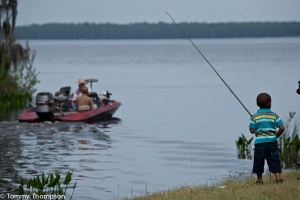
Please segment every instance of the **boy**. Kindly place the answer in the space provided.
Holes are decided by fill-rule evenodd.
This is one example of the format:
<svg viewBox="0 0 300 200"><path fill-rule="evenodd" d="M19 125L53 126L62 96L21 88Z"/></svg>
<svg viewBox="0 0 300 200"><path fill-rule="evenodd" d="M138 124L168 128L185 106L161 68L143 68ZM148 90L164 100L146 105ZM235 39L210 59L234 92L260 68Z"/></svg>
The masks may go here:
<svg viewBox="0 0 300 200"><path fill-rule="evenodd" d="M257 113L256 113L251 117L250 122L249 128L251 133L256 135L255 146L254 158L253 169L253 173L256 173L258 180L255 182L258 184L262 184L262 173L264 173L264 160L267 160L270 172L275 173L276 177L276 183L281 183L283 182L280 175L281 171L281 165L278 150L278 146L276 141L279 136L283 133L284 129L283 123L279 116L275 113L270 110L271 106L271 98L269 94L265 93L262 93L257 96L257 104L260 108ZM279 128L278 132L276 134L276 128Z"/></svg>
<svg viewBox="0 0 300 200"><path fill-rule="evenodd" d="M88 92L88 88L84 86L81 89L82 95L77 97L76 100L76 105L78 109L78 111L79 113L94 109L94 104L92 99L88 96L87 97Z"/></svg>
<svg viewBox="0 0 300 200"><path fill-rule="evenodd" d="M89 83L84 80L86 79L80 78L79 78L78 82L74 82L77 84L78 84L78 89L75 91L74 96L72 100L72 108L75 112L77 108L76 105L76 98L82 95L81 87L82 88L83 86L84 88L86 84L87 84ZM93 91L89 88L88 87L88 92L92 92Z"/></svg>

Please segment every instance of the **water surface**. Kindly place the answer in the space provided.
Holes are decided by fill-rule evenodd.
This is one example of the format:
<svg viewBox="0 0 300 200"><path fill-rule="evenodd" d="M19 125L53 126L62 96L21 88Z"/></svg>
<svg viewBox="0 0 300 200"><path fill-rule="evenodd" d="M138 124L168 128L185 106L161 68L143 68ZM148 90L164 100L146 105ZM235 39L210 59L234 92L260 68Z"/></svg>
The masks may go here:
<svg viewBox="0 0 300 200"><path fill-rule="evenodd" d="M64 86L71 86L73 91L77 88L76 81L80 78L98 78L99 82L93 84L93 90L100 94L107 90L113 94L112 98L122 103L113 120L109 122L92 124L76 123L34 124L19 124L14 116L0 123L0 152L0 192L15 191L19 183L19 176L28 179L43 172L47 174L57 171L65 175L69 171L74 171L73 179L77 181L75 193L77 199L107 199L136 196L150 192L187 185L209 184L227 178L230 171L251 172L252 160L237 160L235 141L243 132L248 139L252 136L248 129L250 116L243 108L205 61L187 40L107 40L45 41L31 41L30 45L37 53L34 65L40 73L39 77L38 92L55 92ZM300 97L296 92L298 85L300 70L300 38L263 38L259 39L194 39L193 41L245 105L251 113L257 112L256 97L260 92L268 92L272 97L272 110L280 115L283 120L287 119L289 111L300 112L299 102Z"/></svg>

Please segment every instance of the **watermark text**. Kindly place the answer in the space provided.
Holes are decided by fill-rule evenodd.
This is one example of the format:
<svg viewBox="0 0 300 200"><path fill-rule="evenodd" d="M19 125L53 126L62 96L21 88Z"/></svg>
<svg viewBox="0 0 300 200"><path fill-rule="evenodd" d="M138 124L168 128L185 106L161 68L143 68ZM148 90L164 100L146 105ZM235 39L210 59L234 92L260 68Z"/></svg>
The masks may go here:
<svg viewBox="0 0 300 200"><path fill-rule="evenodd" d="M38 195L34 193L33 195L33 199L44 200L65 199L65 195ZM21 199L28 200L30 199L30 195L15 195L8 193L4 194L0 194L0 199L5 199L3 198L7 197L7 199Z"/></svg>

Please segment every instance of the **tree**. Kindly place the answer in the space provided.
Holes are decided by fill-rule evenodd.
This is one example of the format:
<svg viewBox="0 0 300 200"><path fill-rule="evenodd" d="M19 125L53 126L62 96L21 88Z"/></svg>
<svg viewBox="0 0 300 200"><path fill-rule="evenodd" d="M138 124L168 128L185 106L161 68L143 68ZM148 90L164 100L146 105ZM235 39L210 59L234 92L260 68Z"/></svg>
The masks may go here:
<svg viewBox="0 0 300 200"><path fill-rule="evenodd" d="M33 60L34 62L35 51L31 51L29 47L28 42L26 42L25 47L16 41L14 34L15 25L17 13L17 0L1 0L0 7L0 93L4 94L15 93L32 94L37 90L33 88L35 84L39 82L37 79L38 74L32 66Z"/></svg>

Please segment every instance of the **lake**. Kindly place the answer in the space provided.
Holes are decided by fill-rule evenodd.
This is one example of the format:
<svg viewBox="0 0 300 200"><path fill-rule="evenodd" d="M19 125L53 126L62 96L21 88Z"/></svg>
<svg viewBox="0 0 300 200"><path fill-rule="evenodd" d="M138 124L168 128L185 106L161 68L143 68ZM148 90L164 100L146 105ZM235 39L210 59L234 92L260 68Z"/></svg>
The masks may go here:
<svg viewBox="0 0 300 200"><path fill-rule="evenodd" d="M92 124L76 123L36 124L18 124L15 111L0 123L0 193L9 192L16 195L20 176L27 180L44 172L48 174L58 170L64 177L68 171L73 171L73 182L78 181L74 195L75 199L109 199L136 196L187 185L212 184L225 179L237 173L251 173L253 161L238 159L235 141L243 132L249 140L252 136L248 130L250 116L234 97L212 69L186 38L177 40L42 40L30 41L29 46L36 51L34 66L40 73L38 77L41 82L36 86L38 92L55 92L64 86L71 86L73 93L77 88L76 82L80 78L96 78L100 81L93 84L93 90L100 94L107 90L113 94L111 98L122 103L111 121ZM255 99L259 93L266 92L272 96L272 108L285 122L290 111L300 113L300 97L296 92L300 78L300 38L248 38L244 39L191 39L252 114L258 110ZM73 191L69 189L68 195Z"/></svg>

